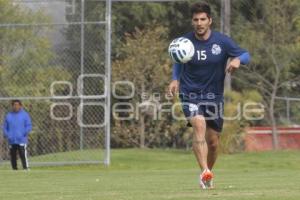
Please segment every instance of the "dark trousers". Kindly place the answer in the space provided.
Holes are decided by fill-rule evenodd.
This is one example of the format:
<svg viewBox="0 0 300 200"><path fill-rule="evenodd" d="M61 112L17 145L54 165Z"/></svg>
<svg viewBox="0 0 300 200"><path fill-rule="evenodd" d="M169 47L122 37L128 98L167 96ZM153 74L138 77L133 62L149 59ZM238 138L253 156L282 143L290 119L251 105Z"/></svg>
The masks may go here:
<svg viewBox="0 0 300 200"><path fill-rule="evenodd" d="M10 145L10 151L11 165L13 170L17 170L17 150L20 158L22 163L23 169L28 169L28 165L27 154L26 145L25 145L14 144Z"/></svg>

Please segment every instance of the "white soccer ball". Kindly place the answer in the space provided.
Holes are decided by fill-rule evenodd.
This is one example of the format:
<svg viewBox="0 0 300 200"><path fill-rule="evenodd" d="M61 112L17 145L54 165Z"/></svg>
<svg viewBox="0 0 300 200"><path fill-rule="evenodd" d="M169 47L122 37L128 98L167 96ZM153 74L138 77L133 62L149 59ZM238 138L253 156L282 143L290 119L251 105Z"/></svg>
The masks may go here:
<svg viewBox="0 0 300 200"><path fill-rule="evenodd" d="M168 50L170 56L173 62L178 63L186 63L190 61L194 55L195 51L195 49L193 43L188 39L184 37L180 37L173 40L170 44Z"/></svg>

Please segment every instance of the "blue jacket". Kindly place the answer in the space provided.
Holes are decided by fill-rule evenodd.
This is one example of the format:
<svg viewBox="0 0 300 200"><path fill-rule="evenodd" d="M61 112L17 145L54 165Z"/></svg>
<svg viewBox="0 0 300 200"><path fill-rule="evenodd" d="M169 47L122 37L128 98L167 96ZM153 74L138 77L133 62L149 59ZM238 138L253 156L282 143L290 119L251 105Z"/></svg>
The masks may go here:
<svg viewBox="0 0 300 200"><path fill-rule="evenodd" d="M28 135L32 129L32 125L30 115L23 109L22 109L17 112L9 112L5 117L3 127L3 131L4 135L8 140L9 144L27 144L28 142Z"/></svg>

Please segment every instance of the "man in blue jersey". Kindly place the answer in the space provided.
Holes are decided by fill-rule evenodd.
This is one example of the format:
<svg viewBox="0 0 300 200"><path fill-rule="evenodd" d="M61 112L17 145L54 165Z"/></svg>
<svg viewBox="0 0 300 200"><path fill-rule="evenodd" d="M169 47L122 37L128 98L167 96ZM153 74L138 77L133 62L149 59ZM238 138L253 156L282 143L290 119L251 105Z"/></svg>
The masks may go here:
<svg viewBox="0 0 300 200"><path fill-rule="evenodd" d="M217 150L219 142L219 138L223 125L223 104L224 82L226 73L230 73L236 69L242 64L247 64L250 59L249 53L245 50L240 48L232 39L218 32L211 30L212 20L210 6L206 3L202 2L193 4L191 8L192 24L194 31L187 33L183 37L188 38L194 45L195 49L195 53L192 59L188 63L182 64L175 63L173 66L173 79L169 86L169 93L173 95L179 91L179 96L181 100L183 111L188 121L188 125L192 126L194 130L193 141L193 150L197 161L201 170L199 178L199 183L201 188L206 189L213 188L213 176L212 169L217 157Z"/></svg>
<svg viewBox="0 0 300 200"><path fill-rule="evenodd" d="M17 170L17 151L19 154L19 156L21 160L23 169L26 170L28 169L27 150L28 136L32 128L31 118L30 117L28 113L23 109L22 104L20 100L13 100L12 103L12 111L8 113L5 117L3 127L3 131L4 135L8 140L10 150L10 154L11 164L13 170Z"/></svg>

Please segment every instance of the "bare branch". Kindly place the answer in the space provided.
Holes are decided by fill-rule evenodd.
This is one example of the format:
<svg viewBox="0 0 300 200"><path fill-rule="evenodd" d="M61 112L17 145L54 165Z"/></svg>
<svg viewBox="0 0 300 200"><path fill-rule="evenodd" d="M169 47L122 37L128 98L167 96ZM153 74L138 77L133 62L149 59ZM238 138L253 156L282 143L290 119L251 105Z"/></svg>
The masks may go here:
<svg viewBox="0 0 300 200"><path fill-rule="evenodd" d="M273 84L264 77L254 69L252 70L248 69L250 68L242 67L250 71L250 73L253 73L251 74L256 76L251 76L251 78L257 78L263 82L268 86L271 88L273 87ZM248 76L250 77L250 75L246 74L242 74ZM242 71L241 73L243 73Z"/></svg>
<svg viewBox="0 0 300 200"><path fill-rule="evenodd" d="M274 56L275 55L271 52L270 52L268 48L265 48L266 52L270 57L272 61L273 65L274 64L276 72L276 74L280 72L280 68L281 68L279 64Z"/></svg>
<svg viewBox="0 0 300 200"><path fill-rule="evenodd" d="M294 78L287 81L285 81L278 85L278 88L281 88L282 87L288 83L295 82L295 81L300 79L300 75L299 75Z"/></svg>
<svg viewBox="0 0 300 200"><path fill-rule="evenodd" d="M264 93L265 93L269 96L271 96L272 93L268 90L262 86L261 87L256 84L251 83L250 81L246 80L248 84L251 84L251 87L258 89ZM232 76L232 78L237 80L238 81L244 82L243 81L245 82L246 81L241 79L241 78L234 76Z"/></svg>

